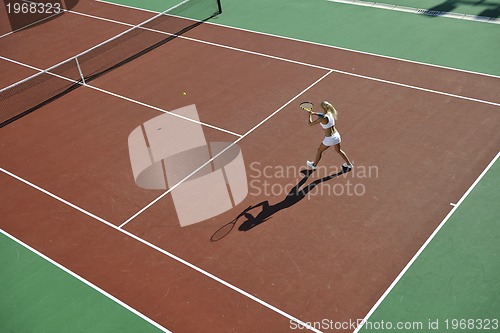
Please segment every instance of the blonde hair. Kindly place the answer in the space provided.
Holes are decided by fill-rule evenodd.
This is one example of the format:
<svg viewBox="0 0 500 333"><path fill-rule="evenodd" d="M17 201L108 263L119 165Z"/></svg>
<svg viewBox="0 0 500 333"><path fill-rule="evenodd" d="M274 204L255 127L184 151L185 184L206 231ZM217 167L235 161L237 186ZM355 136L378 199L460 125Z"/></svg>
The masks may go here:
<svg viewBox="0 0 500 333"><path fill-rule="evenodd" d="M328 111L332 113L334 118L337 119L338 115L338 113L336 109L334 108L332 104L327 101L323 101L321 104L322 107Z"/></svg>

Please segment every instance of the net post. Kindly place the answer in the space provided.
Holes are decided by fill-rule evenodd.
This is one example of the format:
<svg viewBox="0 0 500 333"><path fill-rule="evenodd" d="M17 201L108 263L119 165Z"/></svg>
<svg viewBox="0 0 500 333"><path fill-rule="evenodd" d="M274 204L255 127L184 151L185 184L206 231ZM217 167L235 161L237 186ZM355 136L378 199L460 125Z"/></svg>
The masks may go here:
<svg viewBox="0 0 500 333"><path fill-rule="evenodd" d="M221 0L217 0L218 7L218 11L220 15L222 13L222 9Z"/></svg>
<svg viewBox="0 0 500 333"><path fill-rule="evenodd" d="M77 57L75 57L75 59L79 73L80 76L83 84L85 85L86 84L85 79L82 72L79 62Z"/></svg>

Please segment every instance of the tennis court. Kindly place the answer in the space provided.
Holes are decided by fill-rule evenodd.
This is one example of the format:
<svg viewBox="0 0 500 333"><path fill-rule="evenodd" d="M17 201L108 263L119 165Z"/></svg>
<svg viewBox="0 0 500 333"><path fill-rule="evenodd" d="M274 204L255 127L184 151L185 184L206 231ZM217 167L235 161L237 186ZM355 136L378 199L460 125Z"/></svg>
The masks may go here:
<svg viewBox="0 0 500 333"><path fill-rule="evenodd" d="M245 18L235 28L228 23L245 4L198 0L116 4L99 1L82 0L64 4L65 12L12 33L2 24L0 43L1 98L0 163L2 245L6 301L2 301L5 332L57 331L130 332L162 331L181 332L287 332L299 329L317 332L357 332L361 326L332 327L313 324L328 319L340 324L360 320L372 314L413 262L464 201L486 173L492 173L499 153L500 85L498 74L450 67L357 51L245 27ZM315 173L300 173L314 156L323 133L307 125L307 114L297 106L307 99L318 105L323 99L332 100L339 113L338 128L343 137L342 146L356 166L350 171L342 170L340 157L328 149ZM137 163L145 163L147 171L160 165L160 186L141 186ZM484 220L492 222L498 191L483 188ZM487 24L482 39L493 38L500 25L474 22L454 22L464 28ZM492 320L498 305L487 297L483 304ZM222 184L200 182L220 169ZM499 271L492 258L484 262L489 275ZM323 2L327 9L343 11L346 5ZM16 313L22 307L33 319L24 321ZM499 234L493 223L488 223L489 236ZM173 160L159 152L180 152ZM202 136L207 153L194 142ZM140 133L140 145L134 145L134 133ZM494 294L495 282L483 284ZM411 13L376 13L388 17ZM364 15L374 9L355 8ZM497 251L494 241L485 251ZM146 159L133 159L147 150ZM489 184L495 184L495 177L487 176ZM232 186L244 177L244 185ZM300 195L292 190L307 188ZM191 147L189 158L183 147ZM53 313L46 320L44 310Z"/></svg>

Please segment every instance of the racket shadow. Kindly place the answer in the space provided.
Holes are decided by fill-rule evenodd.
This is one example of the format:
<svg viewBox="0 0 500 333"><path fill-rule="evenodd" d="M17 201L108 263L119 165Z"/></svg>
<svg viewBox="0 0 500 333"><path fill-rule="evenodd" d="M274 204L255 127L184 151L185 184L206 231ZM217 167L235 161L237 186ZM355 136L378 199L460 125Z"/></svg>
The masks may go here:
<svg viewBox="0 0 500 333"><path fill-rule="evenodd" d="M304 185L313 173L312 171L306 170L300 171L303 175L302 179L290 190L283 200L275 204L270 204L268 200L259 203L248 207L243 211L234 219L217 230L211 237L211 241L217 241L228 235L234 227L237 221L241 218L246 218L238 228L239 231L248 231L257 226L269 220L273 215L282 210L291 207L300 201L312 190L317 186L322 183L330 180L350 171L352 169L347 169L343 168L340 172L332 174L316 180L305 186ZM257 208L261 208L259 212L255 214L249 212Z"/></svg>

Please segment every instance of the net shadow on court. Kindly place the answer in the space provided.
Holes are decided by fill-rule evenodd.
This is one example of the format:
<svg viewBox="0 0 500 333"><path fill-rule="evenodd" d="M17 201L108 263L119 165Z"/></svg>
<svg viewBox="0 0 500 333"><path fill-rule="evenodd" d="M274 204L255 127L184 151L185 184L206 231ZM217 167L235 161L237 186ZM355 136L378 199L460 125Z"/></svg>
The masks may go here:
<svg viewBox="0 0 500 333"><path fill-rule="evenodd" d="M25 79L0 90L0 128L30 113L52 101L112 70L117 68L151 51L183 34L215 16L221 13L220 3L215 1L189 0L167 10L138 25L131 28L118 35L103 42L88 50Z"/></svg>

